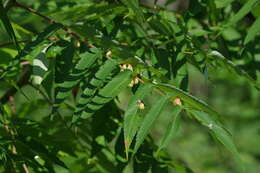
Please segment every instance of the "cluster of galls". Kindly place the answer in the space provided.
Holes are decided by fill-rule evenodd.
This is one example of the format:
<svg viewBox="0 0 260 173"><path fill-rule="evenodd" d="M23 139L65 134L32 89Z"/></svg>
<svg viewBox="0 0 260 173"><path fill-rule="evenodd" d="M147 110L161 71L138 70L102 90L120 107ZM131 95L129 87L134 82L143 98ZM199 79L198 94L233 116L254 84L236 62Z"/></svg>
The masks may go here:
<svg viewBox="0 0 260 173"><path fill-rule="evenodd" d="M129 70L133 71L133 66L130 64L123 64L121 65L120 66L120 71ZM139 78L138 77L134 77L128 86L130 87L134 87L133 86L139 83Z"/></svg>
<svg viewBox="0 0 260 173"><path fill-rule="evenodd" d="M133 66L130 64L123 64L121 65L120 66L120 71L129 70L133 71ZM131 87L132 87L140 82L140 80L137 76L135 77L131 80L131 81L128 86ZM138 99L137 104L139 109L141 110L145 109L145 106L143 101L139 100Z"/></svg>

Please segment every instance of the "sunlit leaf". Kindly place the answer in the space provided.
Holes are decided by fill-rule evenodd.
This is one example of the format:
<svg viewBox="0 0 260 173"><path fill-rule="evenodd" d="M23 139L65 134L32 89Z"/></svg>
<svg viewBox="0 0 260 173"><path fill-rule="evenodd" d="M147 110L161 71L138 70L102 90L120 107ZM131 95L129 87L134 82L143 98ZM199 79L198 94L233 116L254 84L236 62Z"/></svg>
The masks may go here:
<svg viewBox="0 0 260 173"><path fill-rule="evenodd" d="M48 48L49 47L45 47L33 60L33 70L32 79L32 83L36 85L40 85L42 83L43 79L44 78L46 73L48 70L48 61L46 57L45 56L46 52Z"/></svg>
<svg viewBox="0 0 260 173"><path fill-rule="evenodd" d="M259 1L260 0L248 0L243 6L230 20L228 24L228 25L232 25L236 23L240 20L246 15L256 6Z"/></svg>
<svg viewBox="0 0 260 173"><path fill-rule="evenodd" d="M12 26L10 21L7 15L7 10L3 7L2 0L0 3L0 18L4 25L4 26L12 41L15 43L17 50L20 50L19 45L16 38L15 33Z"/></svg>
<svg viewBox="0 0 260 173"><path fill-rule="evenodd" d="M217 8L222 8L227 6L235 0L214 0Z"/></svg>
<svg viewBox="0 0 260 173"><path fill-rule="evenodd" d="M213 116L215 119L219 119L220 117L220 115L208 105L208 104L201 100L180 89L172 85L166 84L156 84L154 85L170 95L173 95L174 97L178 97L186 103L191 106L195 108L206 112Z"/></svg>
<svg viewBox="0 0 260 173"><path fill-rule="evenodd" d="M246 44L255 38L255 36L259 33L260 29L260 18L259 16L249 29L245 39L244 42L244 44Z"/></svg>

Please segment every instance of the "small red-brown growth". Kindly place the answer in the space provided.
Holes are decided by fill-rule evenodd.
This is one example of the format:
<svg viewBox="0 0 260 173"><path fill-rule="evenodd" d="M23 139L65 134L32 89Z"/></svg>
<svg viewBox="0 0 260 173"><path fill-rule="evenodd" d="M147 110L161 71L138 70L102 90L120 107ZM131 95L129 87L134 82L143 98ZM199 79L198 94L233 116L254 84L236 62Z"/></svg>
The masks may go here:
<svg viewBox="0 0 260 173"><path fill-rule="evenodd" d="M178 18L181 18L181 14L177 13L174 15Z"/></svg>
<svg viewBox="0 0 260 173"><path fill-rule="evenodd" d="M175 98L173 102L174 105L178 105L181 106L182 104L180 98Z"/></svg>
<svg viewBox="0 0 260 173"><path fill-rule="evenodd" d="M129 142L128 141L124 141L124 144L126 148L129 146Z"/></svg>

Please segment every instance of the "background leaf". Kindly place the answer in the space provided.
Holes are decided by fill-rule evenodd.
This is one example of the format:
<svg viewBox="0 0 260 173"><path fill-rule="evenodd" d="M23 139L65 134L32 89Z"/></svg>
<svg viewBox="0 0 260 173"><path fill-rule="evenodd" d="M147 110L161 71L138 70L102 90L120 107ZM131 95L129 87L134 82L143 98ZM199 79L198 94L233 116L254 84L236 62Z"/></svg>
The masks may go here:
<svg viewBox="0 0 260 173"><path fill-rule="evenodd" d="M243 165L240 159L240 157L236 147L234 143L233 142L232 138L229 133L219 125L212 119L210 117L207 113L200 111L192 110L188 110L193 116L205 126L209 128L220 142L229 150L240 163L239 162L241 169L243 166L241 165Z"/></svg>
<svg viewBox="0 0 260 173"><path fill-rule="evenodd" d="M251 83L253 85L258 89L260 89L260 84L250 76L248 75L249 74L237 66L231 61L225 58L223 55L216 51L213 51L208 55L211 56L216 59L215 60L220 62L228 69L230 69L238 75L243 77L247 79L247 81Z"/></svg>
<svg viewBox="0 0 260 173"><path fill-rule="evenodd" d="M232 25L236 23L240 20L253 9L253 6L254 8L257 4L258 2L259 4L259 0L248 0L238 12L233 16L232 17L229 22L229 23L227 24Z"/></svg>
<svg viewBox="0 0 260 173"><path fill-rule="evenodd" d="M29 1L1 0L0 43L0 172L61 173L80 173L84 172L95 173L140 172L144 173L153 172L171 173L176 172L241 172L237 147L242 152L241 157L248 173L258 173L260 169L259 162L259 103L259 68L260 64L259 53L260 47L257 23L259 16L259 1L251 0L192 0L159 0L152 1L142 0L121 1L105 0L97 2L93 0L56 0L43 1L39 0ZM220 141L229 152L212 143ZM16 50L15 37L21 48L20 52ZM255 86L248 85L243 78ZM195 118L199 122L194 122L190 118ZM213 138L209 136L205 131L210 132Z"/></svg>
<svg viewBox="0 0 260 173"><path fill-rule="evenodd" d="M15 44L18 51L20 50L20 48L16 38L15 33L12 26L7 14L7 10L3 7L3 4L1 0L0 7L0 16L1 20L3 23L5 28L11 39Z"/></svg>
<svg viewBox="0 0 260 173"><path fill-rule="evenodd" d="M255 38L255 36L259 33L260 29L260 18L259 16L249 29L245 39L244 42L244 44L246 44Z"/></svg>
<svg viewBox="0 0 260 173"><path fill-rule="evenodd" d="M144 16L142 11L141 8L140 9L138 2L139 4L138 0L121 0L123 3L129 7L137 18L138 18L139 22L145 21L144 20Z"/></svg>

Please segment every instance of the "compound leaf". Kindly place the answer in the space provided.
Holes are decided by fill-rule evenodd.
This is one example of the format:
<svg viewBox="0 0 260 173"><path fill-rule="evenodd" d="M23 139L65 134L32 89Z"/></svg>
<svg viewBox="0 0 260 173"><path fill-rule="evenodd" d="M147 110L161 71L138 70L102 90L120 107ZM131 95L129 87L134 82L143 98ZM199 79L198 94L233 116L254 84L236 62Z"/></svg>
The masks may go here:
<svg viewBox="0 0 260 173"><path fill-rule="evenodd" d="M94 112L98 110L102 107L107 103L116 97L121 91L127 87L131 80L131 77L132 71L128 70L124 70L126 71L121 72L117 75L107 84L101 89L99 91L91 101L91 102L86 105L84 110L78 119L76 116L73 121L73 123L80 118L85 119L90 117Z"/></svg>
<svg viewBox="0 0 260 173"><path fill-rule="evenodd" d="M146 95L148 95L152 90L152 85L148 84L142 84L137 90L134 95L131 99L128 106L126 111L124 115L124 140L126 153L127 159L128 157L128 151L134 137L140 125L141 121L140 122L140 117L138 114L138 110L140 110L139 108L138 101L142 101Z"/></svg>
<svg viewBox="0 0 260 173"><path fill-rule="evenodd" d="M166 104L167 104L168 98L167 96L162 96L152 107L147 114L144 119L137 134L136 141L134 149L134 154L137 151L140 146L144 141L150 130L151 130L152 126L160 114Z"/></svg>
<svg viewBox="0 0 260 173"><path fill-rule="evenodd" d="M57 85L56 92L57 93L55 102L55 106L58 106L58 104L62 103L68 96L69 95L72 88L77 85L91 67L95 62L95 61L102 56L100 49L94 48L90 51L92 52L86 52L80 55L81 59L79 61L75 66L70 72L69 74L62 83L58 83Z"/></svg>
<svg viewBox="0 0 260 173"><path fill-rule="evenodd" d="M222 54L217 51L213 51L208 55L210 56L216 59L213 59L219 62L224 65L227 69L231 69L232 71L238 75L243 77L247 79L248 82L252 84L258 89L260 89L260 84L255 80L245 71L237 66L231 61L225 58Z"/></svg>

